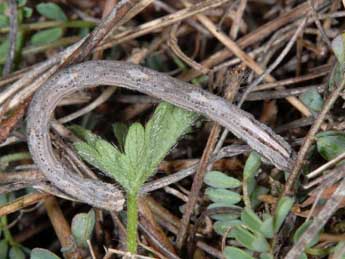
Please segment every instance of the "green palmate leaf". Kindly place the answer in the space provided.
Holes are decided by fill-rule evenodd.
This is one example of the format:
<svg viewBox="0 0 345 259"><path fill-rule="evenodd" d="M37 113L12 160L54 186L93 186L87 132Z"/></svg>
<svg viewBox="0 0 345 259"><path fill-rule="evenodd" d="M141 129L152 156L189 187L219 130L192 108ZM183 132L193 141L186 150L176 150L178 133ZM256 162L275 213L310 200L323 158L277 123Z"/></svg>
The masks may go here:
<svg viewBox="0 0 345 259"><path fill-rule="evenodd" d="M91 132L91 131L86 129L82 127L77 125L74 125L69 127L69 129L76 135L80 138L88 143L88 144L93 145L95 144L95 142L99 137Z"/></svg>
<svg viewBox="0 0 345 259"><path fill-rule="evenodd" d="M257 232L251 232L243 227L238 225L236 226L235 226L232 232L233 235L237 241L247 248L258 252L265 252L269 251L270 247L267 241L264 237L264 236Z"/></svg>
<svg viewBox="0 0 345 259"><path fill-rule="evenodd" d="M300 96L300 100L306 105L313 114L320 112L323 106L323 99L316 89L311 89L307 91Z"/></svg>
<svg viewBox="0 0 345 259"><path fill-rule="evenodd" d="M127 156L130 163L131 171L128 173L131 173L131 177L132 181L136 181L139 180L140 182L140 176L141 178L143 168L141 166L142 162L143 163L142 159L144 154L145 144L145 133L144 129L142 125L138 123L134 123L129 128L125 143L125 148L124 148L126 156Z"/></svg>
<svg viewBox="0 0 345 259"><path fill-rule="evenodd" d="M204 181L207 185L217 188L236 188L241 186L241 182L235 178L228 176L225 174L221 172L217 171L209 171L211 172L207 172L205 176Z"/></svg>
<svg viewBox="0 0 345 259"><path fill-rule="evenodd" d="M59 257L53 253L46 249L39 248L35 248L31 251L30 258L31 259L60 259L60 257Z"/></svg>
<svg viewBox="0 0 345 259"><path fill-rule="evenodd" d="M95 147L84 142L78 142L74 143L74 147L75 147L79 155L86 161L98 169L106 173L110 174L110 172L106 171L106 169L103 165L100 154L98 152L95 148Z"/></svg>
<svg viewBox="0 0 345 259"><path fill-rule="evenodd" d="M17 246L14 246L10 249L9 254L9 259L24 259L26 258L24 253L22 249Z"/></svg>
<svg viewBox="0 0 345 259"><path fill-rule="evenodd" d="M128 170L126 167L127 165L124 161L123 156L117 149L116 147L105 141L99 138L92 144L89 144L85 142L78 142L74 143L74 147L75 147L79 155L86 161L104 173L113 178L126 189L130 187L129 180L127 176Z"/></svg>
<svg viewBox="0 0 345 259"><path fill-rule="evenodd" d="M127 215L128 223L127 225L128 239L127 245L130 252L135 254L137 245L136 239L137 217L137 194L142 184L153 174L160 163L180 137L187 132L197 117L195 114L181 109L167 103L161 103L157 108L145 128L138 123L133 124L126 133L123 128L119 130L119 127L114 127L115 134L120 145L124 143L124 153L121 153L116 147L86 130L79 128L74 128L75 132L87 142L75 142L75 147L82 158L95 167L113 177L126 190L128 199L128 206Z"/></svg>
<svg viewBox="0 0 345 259"><path fill-rule="evenodd" d="M224 255L226 259L254 259L254 257L253 257L244 251L238 248L234 247L226 247L224 250Z"/></svg>
<svg viewBox="0 0 345 259"><path fill-rule="evenodd" d="M50 43L55 41L59 39L63 35L63 31L62 28L54 28L50 29L42 30L34 34L31 38L31 44L36 45L40 45Z"/></svg>
<svg viewBox="0 0 345 259"><path fill-rule="evenodd" d="M233 205L241 201L241 197L238 193L224 189L208 188L207 188L205 193L208 197L208 198L214 202L230 205Z"/></svg>
<svg viewBox="0 0 345 259"><path fill-rule="evenodd" d="M120 184L127 190L130 188L131 179L128 178L130 170L130 165L128 159L122 154L118 151L117 147L100 138L95 142L95 147L100 157L99 161L101 161L104 169L101 171L107 172Z"/></svg>
<svg viewBox="0 0 345 259"><path fill-rule="evenodd" d="M162 103L157 108L154 114L147 124L145 130L138 122L131 126L127 133L123 126L115 126L114 130L119 142L125 142L125 153L121 154L119 150L114 146L98 137L87 130L75 126L71 128L74 132L86 142L76 142L75 146L79 153L86 161L102 171L110 175L125 188L128 192L132 189L137 190L155 171L158 165L177 141L190 127L197 117L195 114L178 108L166 103ZM123 140L126 135L126 141Z"/></svg>
<svg viewBox="0 0 345 259"><path fill-rule="evenodd" d="M278 203L275 214L273 220L273 228L275 233L277 233L278 232L286 217L290 211L293 205L294 201L294 199L286 196L286 197L281 198Z"/></svg>
<svg viewBox="0 0 345 259"><path fill-rule="evenodd" d="M72 221L71 230L74 237L76 241L78 246L87 247L87 240L90 240L92 235L93 230L95 225L95 213L92 209L87 213L80 213L75 216L74 217Z"/></svg>
<svg viewBox="0 0 345 259"><path fill-rule="evenodd" d="M324 159L328 160L332 160L333 159L344 152L345 152L345 133L341 132L333 131L326 131L328 132L323 132L316 135L317 147L318 151Z"/></svg>
<svg viewBox="0 0 345 259"><path fill-rule="evenodd" d="M41 15L46 17L47 18L54 20L66 21L67 19L67 18L63 11L59 6L54 3L41 3L36 6L36 9Z"/></svg>
<svg viewBox="0 0 345 259"><path fill-rule="evenodd" d="M119 144L119 147L122 152L124 150L125 142L128 131L128 126L126 124L122 123L115 123L113 126L113 131L116 138Z"/></svg>
<svg viewBox="0 0 345 259"><path fill-rule="evenodd" d="M223 236L227 231L228 233L228 236L226 237L232 237L231 232L229 232L234 226L240 225L243 223L239 220L227 220L225 221L217 221L213 224L213 228L216 233Z"/></svg>
<svg viewBox="0 0 345 259"><path fill-rule="evenodd" d="M8 250L8 242L4 239L0 241L0 258L7 258Z"/></svg>
<svg viewBox="0 0 345 259"><path fill-rule="evenodd" d="M197 118L197 114L179 108L167 103L161 103L156 109L152 117L147 124L145 128L145 155L143 159L144 174L141 182L143 182L154 173L159 164L182 135L184 135L190 128L193 123Z"/></svg>

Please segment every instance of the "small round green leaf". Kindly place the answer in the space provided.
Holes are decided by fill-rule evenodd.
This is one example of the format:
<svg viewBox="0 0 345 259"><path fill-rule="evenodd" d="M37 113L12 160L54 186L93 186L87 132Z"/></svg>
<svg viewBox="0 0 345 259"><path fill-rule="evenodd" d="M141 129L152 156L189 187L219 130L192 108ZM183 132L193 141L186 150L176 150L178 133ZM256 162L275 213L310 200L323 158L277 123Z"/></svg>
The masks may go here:
<svg viewBox="0 0 345 259"><path fill-rule="evenodd" d="M344 53L345 47L344 40L345 34L340 34L342 35L338 35L332 42L332 49L335 54L336 57L339 63L341 64L345 63L345 51Z"/></svg>
<svg viewBox="0 0 345 259"><path fill-rule="evenodd" d="M261 165L261 159L259 155L254 151L250 153L250 154L246 161L243 173L244 178L246 178L253 177L260 167Z"/></svg>
<svg viewBox="0 0 345 259"><path fill-rule="evenodd" d="M213 219L223 221L230 221L236 219L238 219L240 216L242 208L238 206L231 205L220 203L212 203L206 208L208 209L225 207L230 209L229 210L227 213L224 213L214 214L210 216Z"/></svg>
<svg viewBox="0 0 345 259"><path fill-rule="evenodd" d="M241 186L241 182L235 178L228 176L225 174L221 172L217 171L209 171L211 172L207 172L204 179L204 182L208 185L212 187L219 188L236 188Z"/></svg>
<svg viewBox="0 0 345 259"><path fill-rule="evenodd" d="M25 18L30 18L32 16L32 12L33 12L32 8L26 7L24 7L23 10L23 14Z"/></svg>
<svg viewBox="0 0 345 259"><path fill-rule="evenodd" d="M274 217L270 216L264 220L259 230L266 238L273 238L273 218Z"/></svg>
<svg viewBox="0 0 345 259"><path fill-rule="evenodd" d="M254 151L252 151L246 161L245 166L243 172L243 183L247 185L248 193L249 197L251 195L255 188L256 184L255 178L254 178L258 171L261 165L261 157Z"/></svg>
<svg viewBox="0 0 345 259"><path fill-rule="evenodd" d="M0 241L0 258L7 258L8 250L8 242L4 239Z"/></svg>
<svg viewBox="0 0 345 259"><path fill-rule="evenodd" d="M0 2L0 14L3 15L5 14L8 7L8 6L6 2L2 2L1 4Z"/></svg>
<svg viewBox="0 0 345 259"><path fill-rule="evenodd" d="M226 233L224 232L231 230L231 228L237 225L239 225L243 223L239 220L230 220L228 221L217 221L213 224L213 228L216 233L222 236ZM228 237L231 237L231 232L229 232L228 235Z"/></svg>
<svg viewBox="0 0 345 259"><path fill-rule="evenodd" d="M242 250L238 248L234 247L226 247L224 250L224 255L226 259L254 259L254 257L253 257Z"/></svg>
<svg viewBox="0 0 345 259"><path fill-rule="evenodd" d="M53 3L41 3L36 6L36 9L41 15L46 17L47 18L54 20L66 21L67 19L67 18L63 11L57 4Z"/></svg>
<svg viewBox="0 0 345 259"><path fill-rule="evenodd" d="M6 194L0 194L0 205L3 205L9 202L8 195Z"/></svg>
<svg viewBox="0 0 345 259"><path fill-rule="evenodd" d="M23 7L25 4L26 6L27 0L18 0L16 1L18 6L19 7Z"/></svg>
<svg viewBox="0 0 345 259"><path fill-rule="evenodd" d="M246 208L242 211L241 216L241 220L250 230L255 231L259 231L263 223L259 217L257 216L253 210L249 208Z"/></svg>
<svg viewBox="0 0 345 259"><path fill-rule="evenodd" d="M60 257L59 257L53 253L46 249L39 248L35 248L31 251L30 258L31 259L60 259Z"/></svg>
<svg viewBox="0 0 345 259"><path fill-rule="evenodd" d="M17 246L13 246L10 250L9 254L9 258L12 259L25 259L25 255L21 248L20 248Z"/></svg>
<svg viewBox="0 0 345 259"><path fill-rule="evenodd" d="M73 221L72 219L72 224L71 228L73 236L74 236L78 246L87 247L87 240L90 240L92 235L93 230L95 225L95 213L92 209L87 213L80 213L74 216Z"/></svg>
<svg viewBox="0 0 345 259"><path fill-rule="evenodd" d="M341 242L337 242L339 243L335 246L333 256L334 257L338 259L345 259L345 255L343 254L341 254L344 247L345 243L344 241L339 241ZM300 259L304 259L306 258L302 258Z"/></svg>
<svg viewBox="0 0 345 259"><path fill-rule="evenodd" d="M242 245L251 250L259 252L266 252L270 250L270 247L267 241L264 237L263 235L258 232L251 232L242 226L240 225L236 225L238 226L235 226L232 232L232 234L238 242L240 242Z"/></svg>
<svg viewBox="0 0 345 259"><path fill-rule="evenodd" d="M262 253L264 254L260 254L260 259L274 259L274 258L271 254L267 253Z"/></svg>
<svg viewBox="0 0 345 259"><path fill-rule="evenodd" d="M275 233L277 233L278 232L286 217L290 211L293 205L294 201L294 199L290 197L285 196L279 200L274 217L273 222L273 228Z"/></svg>
<svg viewBox="0 0 345 259"><path fill-rule="evenodd" d="M0 15L0 27L5 27L9 25L9 20L8 16L4 15Z"/></svg>
<svg viewBox="0 0 345 259"><path fill-rule="evenodd" d="M238 193L224 189L208 188L207 187L206 192L205 192L209 199L215 202L221 203L229 205L233 205L241 201L241 197Z"/></svg>
<svg viewBox="0 0 345 259"><path fill-rule="evenodd" d="M328 160L332 160L333 159L344 152L345 152L345 135L343 132L331 131L328 131L317 134L316 137L317 143L317 147L318 151L324 159Z"/></svg>
<svg viewBox="0 0 345 259"><path fill-rule="evenodd" d="M302 253L299 257L298 259L308 259L308 257L306 253Z"/></svg>
<svg viewBox="0 0 345 259"><path fill-rule="evenodd" d="M7 36L5 39L5 40L2 41L0 45L0 64L4 64L6 61L7 53L9 50L9 40ZM24 41L23 32L19 31L18 30L16 41L16 52L19 52L22 47Z"/></svg>
<svg viewBox="0 0 345 259"><path fill-rule="evenodd" d="M63 30L60 28L54 28L50 29L42 30L34 34L31 38L31 44L36 45L40 45L50 43L55 41L59 39L63 34Z"/></svg>
<svg viewBox="0 0 345 259"><path fill-rule="evenodd" d="M312 113L316 114L316 113L320 112L323 106L323 99L316 89L311 89L307 91L300 96L300 100L307 106Z"/></svg>

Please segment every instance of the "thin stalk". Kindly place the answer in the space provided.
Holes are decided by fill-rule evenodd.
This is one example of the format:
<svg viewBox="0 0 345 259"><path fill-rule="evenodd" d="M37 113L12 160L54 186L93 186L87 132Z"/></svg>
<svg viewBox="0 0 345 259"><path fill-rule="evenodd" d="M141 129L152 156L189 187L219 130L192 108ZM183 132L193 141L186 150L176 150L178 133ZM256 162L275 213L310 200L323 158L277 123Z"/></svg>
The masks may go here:
<svg viewBox="0 0 345 259"><path fill-rule="evenodd" d="M76 20L72 21L48 21L36 23L27 24L23 24L19 26L18 25L18 30L26 31L37 30L46 29L55 27L68 28L87 28L96 26L96 23L88 21L79 20ZM0 28L0 33L7 33L11 30L10 29L9 27L2 27L4 28Z"/></svg>
<svg viewBox="0 0 345 259"><path fill-rule="evenodd" d="M17 152L19 153L15 153L7 155L0 157L0 169L7 166L8 163L20 160L27 159L31 159L31 156L29 152Z"/></svg>
<svg viewBox="0 0 345 259"><path fill-rule="evenodd" d="M136 254L137 250L137 234L138 216L137 195L136 191L135 193L128 193L127 196L127 248L130 253L135 254Z"/></svg>
<svg viewBox="0 0 345 259"><path fill-rule="evenodd" d="M69 45L74 43L78 41L82 37L78 36L71 36L69 37L65 37L50 43L44 44L37 46L33 46L23 49L22 54L23 55L30 55L35 54L46 51L46 50L63 46Z"/></svg>
<svg viewBox="0 0 345 259"><path fill-rule="evenodd" d="M10 231L7 226L8 226L7 218L6 216L2 216L1 218L0 216L0 225L3 232L4 238L8 243L12 246L16 245L16 243L13 238Z"/></svg>

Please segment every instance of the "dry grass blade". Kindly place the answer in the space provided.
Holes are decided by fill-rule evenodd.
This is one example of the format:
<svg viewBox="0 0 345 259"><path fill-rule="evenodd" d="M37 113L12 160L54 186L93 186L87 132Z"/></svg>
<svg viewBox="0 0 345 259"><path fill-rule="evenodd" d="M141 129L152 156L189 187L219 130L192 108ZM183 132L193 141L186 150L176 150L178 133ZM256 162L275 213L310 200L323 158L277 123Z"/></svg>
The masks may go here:
<svg viewBox="0 0 345 259"><path fill-rule="evenodd" d="M71 54L63 63L62 66L68 65L82 61L86 56L90 54L99 43L106 37L108 33L116 27L122 25L144 9L145 7L153 2L153 0L121 0L98 26L83 40L81 45L74 51Z"/></svg>

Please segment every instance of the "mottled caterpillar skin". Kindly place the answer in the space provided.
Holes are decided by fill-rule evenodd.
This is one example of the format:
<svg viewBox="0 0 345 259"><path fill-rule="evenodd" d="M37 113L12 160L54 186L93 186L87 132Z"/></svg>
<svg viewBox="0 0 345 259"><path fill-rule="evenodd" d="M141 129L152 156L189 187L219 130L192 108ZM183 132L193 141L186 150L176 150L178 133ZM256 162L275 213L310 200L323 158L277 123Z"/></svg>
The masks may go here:
<svg viewBox="0 0 345 259"><path fill-rule="evenodd" d="M36 164L50 182L63 192L76 199L96 207L115 210L121 210L124 202L123 192L113 185L101 181L83 178L73 173L54 157L49 136L49 122L56 106L63 97L79 90L99 85L112 85L134 90L160 99L185 109L199 113L215 121L230 131L239 138L243 140L253 149L278 168L284 170L289 170L293 159L293 152L290 146L283 138L276 134L267 126L255 120L253 116L231 104L224 99L192 85L163 74L138 65L117 61L91 61L72 66L56 74L37 91L30 105L28 117L28 124L27 128L29 149Z"/></svg>

